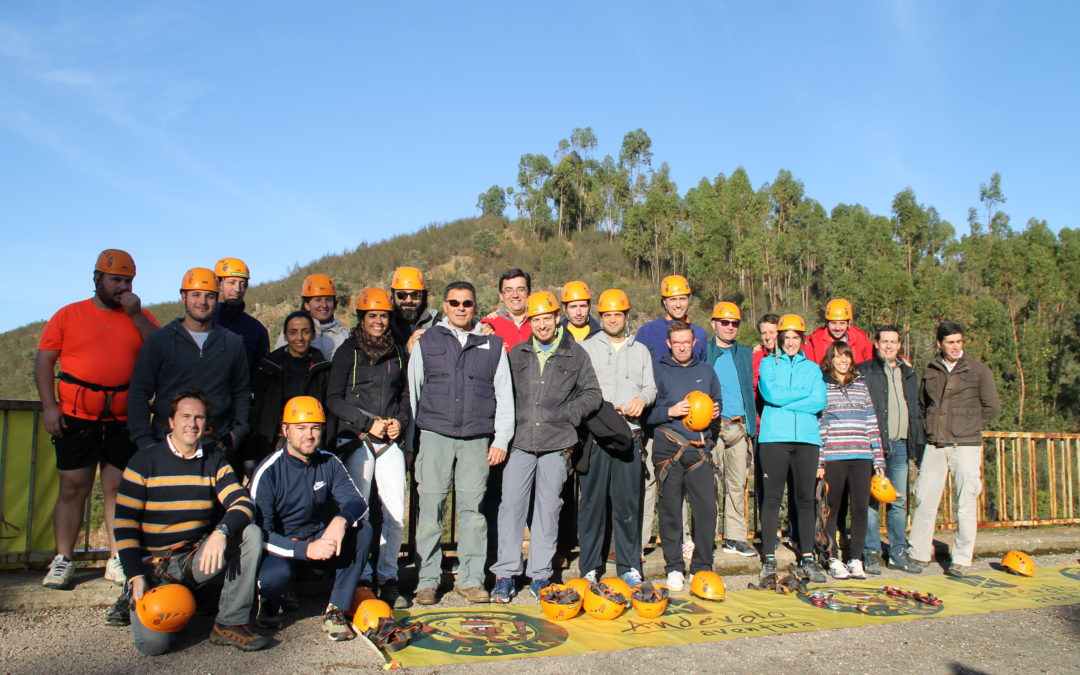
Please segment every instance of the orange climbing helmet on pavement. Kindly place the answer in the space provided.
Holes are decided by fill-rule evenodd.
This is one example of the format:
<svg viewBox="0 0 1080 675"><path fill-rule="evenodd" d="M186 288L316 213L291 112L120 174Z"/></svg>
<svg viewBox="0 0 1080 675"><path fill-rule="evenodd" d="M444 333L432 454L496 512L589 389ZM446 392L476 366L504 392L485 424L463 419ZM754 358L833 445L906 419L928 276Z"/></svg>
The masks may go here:
<svg viewBox="0 0 1080 675"><path fill-rule="evenodd" d="M586 594L583 603L583 607L586 613L599 620L612 620L619 617L626 610L626 597L611 589L602 583L592 585ZM622 598L621 602L616 600Z"/></svg>
<svg viewBox="0 0 1080 675"><path fill-rule="evenodd" d="M741 320L741 312L738 306L733 302L722 301L715 304L712 315L712 319L720 319Z"/></svg>
<svg viewBox="0 0 1080 675"><path fill-rule="evenodd" d="M791 330L806 333L806 324L804 319L800 315L794 314L785 314L780 318L780 322L777 326L777 330L781 332Z"/></svg>
<svg viewBox="0 0 1080 675"><path fill-rule="evenodd" d="M135 277L136 273L136 269L134 261L130 254L125 251L117 249L106 249L99 254L95 265L95 270L104 274Z"/></svg>
<svg viewBox="0 0 1080 675"><path fill-rule="evenodd" d="M541 590L539 596L539 603L544 614L550 619L557 621L567 620L575 617L581 610L584 598L577 590L567 585L552 584Z"/></svg>
<svg viewBox="0 0 1080 675"><path fill-rule="evenodd" d="M155 632L174 633L183 629L191 619L196 609L195 597L185 585L173 583L161 585L148 590L135 604L136 615L143 626Z"/></svg>
<svg viewBox="0 0 1080 675"><path fill-rule="evenodd" d="M562 302L566 303L581 300L591 300L591 292L586 282L574 280L566 283L562 289Z"/></svg>
<svg viewBox="0 0 1080 675"><path fill-rule="evenodd" d="M181 291L192 291L197 290L219 292L219 288L217 277L212 270L205 268L192 268L186 272L182 280L180 288Z"/></svg>
<svg viewBox="0 0 1080 675"><path fill-rule="evenodd" d="M297 396L292 398L286 403L283 414L282 422L288 424L315 423L322 423L326 421L324 410L319 400L311 396Z"/></svg>
<svg viewBox="0 0 1080 675"><path fill-rule="evenodd" d="M853 314L853 309L851 304L847 299L841 298L830 299L826 306L825 315L825 319L829 321L852 320Z"/></svg>
<svg viewBox="0 0 1080 675"><path fill-rule="evenodd" d="M386 602L375 598L362 601L355 613L353 619L352 624L358 633L363 633L368 630L378 628L379 620L384 618L391 619L393 618L392 610Z"/></svg>
<svg viewBox="0 0 1080 675"><path fill-rule="evenodd" d="M684 276L680 275L671 275L664 278L661 283L660 293L662 297L668 297L684 295L691 295L691 290L690 285Z"/></svg>
<svg viewBox="0 0 1080 675"><path fill-rule="evenodd" d="M547 291L534 292L528 297L527 306L526 317L529 318L558 311L559 307L554 295Z"/></svg>
<svg viewBox="0 0 1080 675"><path fill-rule="evenodd" d="M715 404L712 398L706 393L699 391L692 391L686 395L685 399L690 403L690 410L684 418L683 423L688 430L695 431L702 431L706 429L712 421Z"/></svg>
<svg viewBox="0 0 1080 675"><path fill-rule="evenodd" d="M354 592L354 595L347 612L345 612L347 616L352 617L355 615L360 606L364 601L377 598L374 592L371 588L364 586L358 586Z"/></svg>
<svg viewBox="0 0 1080 675"><path fill-rule="evenodd" d="M1013 550L1006 553L1001 562L1002 568L1011 573L1023 576L1031 577L1035 575L1036 567L1032 557L1025 553L1017 550Z"/></svg>
<svg viewBox="0 0 1080 675"><path fill-rule="evenodd" d="M329 276L325 274L317 273L307 276L303 282L301 296L307 298L336 295L336 289L333 282Z"/></svg>
<svg viewBox="0 0 1080 675"><path fill-rule="evenodd" d="M423 273L419 268L406 266L397 268L392 275L391 286L391 290L417 290L421 291L426 290L426 285Z"/></svg>
<svg viewBox="0 0 1080 675"><path fill-rule="evenodd" d="M882 503L892 503L896 501L898 497L898 491L889 479L885 476L875 474L871 479L870 488L871 496L878 501Z"/></svg>
<svg viewBox="0 0 1080 675"><path fill-rule="evenodd" d="M597 312L601 314L607 312L620 311L625 312L630 309L630 305L628 297L626 293L619 289L608 289L601 293L597 302Z"/></svg>
<svg viewBox="0 0 1080 675"><path fill-rule="evenodd" d="M690 593L702 599L716 601L723 601L726 597L726 590L722 577L715 572L708 570L694 573L691 583Z"/></svg>
<svg viewBox="0 0 1080 675"><path fill-rule="evenodd" d="M377 311L392 311L392 306L389 293L385 289L374 287L369 287L362 290L357 297L356 312Z"/></svg>
<svg viewBox="0 0 1080 675"><path fill-rule="evenodd" d="M250 279L250 274L248 266L242 260L232 257L224 257L217 262L214 269L216 276L220 278L231 277L237 277L246 279Z"/></svg>

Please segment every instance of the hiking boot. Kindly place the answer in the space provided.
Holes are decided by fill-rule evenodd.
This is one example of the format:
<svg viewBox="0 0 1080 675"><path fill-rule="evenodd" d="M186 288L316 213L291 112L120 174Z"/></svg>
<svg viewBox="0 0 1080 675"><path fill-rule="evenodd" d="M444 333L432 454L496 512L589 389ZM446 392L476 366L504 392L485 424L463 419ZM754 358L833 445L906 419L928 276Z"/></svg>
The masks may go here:
<svg viewBox="0 0 1080 675"><path fill-rule="evenodd" d="M404 609L409 607L409 601L401 595L397 578L393 578L384 581L380 587L378 597L394 609Z"/></svg>
<svg viewBox="0 0 1080 675"><path fill-rule="evenodd" d="M906 572L912 574L921 574L925 566L910 558L908 550L904 550L894 556L890 556L888 567L894 569Z"/></svg>
<svg viewBox="0 0 1080 675"><path fill-rule="evenodd" d="M683 573L678 571L672 571L667 574L666 585L669 591L674 592L678 592L683 591L685 579Z"/></svg>
<svg viewBox="0 0 1080 675"><path fill-rule="evenodd" d="M879 552L868 551L864 553L864 567L865 573L873 575L881 575L883 571L881 564L881 558Z"/></svg>
<svg viewBox="0 0 1080 675"><path fill-rule="evenodd" d="M256 622L259 626L270 629L279 629L283 622L283 614L281 604L265 601L260 598L260 604Z"/></svg>
<svg viewBox="0 0 1080 675"><path fill-rule="evenodd" d="M952 577L964 577L970 574L971 567L951 563L945 570L945 575Z"/></svg>
<svg viewBox="0 0 1080 675"><path fill-rule="evenodd" d="M481 586L477 586L465 588L459 586L455 586L455 591L471 603L478 604L486 603L490 602L490 597L488 591Z"/></svg>
<svg viewBox="0 0 1080 675"><path fill-rule="evenodd" d="M414 594L414 602L418 605L433 605L437 603L436 588L425 587L423 588L418 588Z"/></svg>
<svg viewBox="0 0 1080 675"><path fill-rule="evenodd" d="M641 574L637 569L632 568L620 576L621 579L629 585L632 589L641 584L643 580Z"/></svg>
<svg viewBox="0 0 1080 675"><path fill-rule="evenodd" d="M747 557L753 557L757 555L756 550L743 541L724 539L722 543L722 551L726 553L731 553Z"/></svg>
<svg viewBox="0 0 1080 675"><path fill-rule="evenodd" d="M105 624L112 626L126 626L130 625L131 595L125 591L118 598L112 607L107 612L105 616Z"/></svg>
<svg viewBox="0 0 1080 675"><path fill-rule="evenodd" d="M73 561L66 558L61 554L57 554L52 560L47 573L42 582L42 586L52 589L63 590L70 590L75 569Z"/></svg>
<svg viewBox="0 0 1080 675"><path fill-rule="evenodd" d="M850 578L855 579L866 579L866 574L861 560L852 560L847 563L847 570Z"/></svg>
<svg viewBox="0 0 1080 675"><path fill-rule="evenodd" d="M490 601L497 604L506 604L510 603L515 594L513 579L508 577L496 578L494 587L490 597Z"/></svg>
<svg viewBox="0 0 1080 675"><path fill-rule="evenodd" d="M803 556L799 563L799 570L808 578L811 583L824 583L827 579L817 564L811 556Z"/></svg>
<svg viewBox="0 0 1080 675"><path fill-rule="evenodd" d="M126 579L122 566L118 557L110 557L105 568L104 578L109 581L119 586L124 586Z"/></svg>
<svg viewBox="0 0 1080 675"><path fill-rule="evenodd" d="M550 579L533 579L529 585L529 589L534 598L539 601L541 591L551 585Z"/></svg>
<svg viewBox="0 0 1080 675"><path fill-rule="evenodd" d="M777 573L777 563L775 557L769 556L763 560L759 576L761 579L778 574Z"/></svg>
<svg viewBox="0 0 1080 675"><path fill-rule="evenodd" d="M835 579L841 580L849 578L850 574L846 565L838 559L830 559L828 565L828 573Z"/></svg>
<svg viewBox="0 0 1080 675"><path fill-rule="evenodd" d="M328 638L332 641L342 641L354 639L355 635L349 625L348 620L340 608L330 605L323 616L322 623L322 630L327 633Z"/></svg>
<svg viewBox="0 0 1080 675"><path fill-rule="evenodd" d="M256 651L265 648L268 644L268 640L254 631L249 624L233 625L224 625L215 621L209 639L211 644L226 646L232 646L244 651Z"/></svg>

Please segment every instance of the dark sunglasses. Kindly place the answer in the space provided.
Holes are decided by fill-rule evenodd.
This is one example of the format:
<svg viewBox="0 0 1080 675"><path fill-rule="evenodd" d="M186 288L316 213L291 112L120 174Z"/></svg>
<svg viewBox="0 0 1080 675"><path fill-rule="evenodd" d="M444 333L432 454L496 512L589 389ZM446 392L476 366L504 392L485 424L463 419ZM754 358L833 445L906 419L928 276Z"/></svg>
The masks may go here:
<svg viewBox="0 0 1080 675"><path fill-rule="evenodd" d="M740 320L720 319L713 319L716 321L722 326L731 326L738 327L742 324Z"/></svg>
<svg viewBox="0 0 1080 675"><path fill-rule="evenodd" d="M396 291L395 294L397 299L400 300L415 299L420 300L422 293L421 291Z"/></svg>
<svg viewBox="0 0 1080 675"><path fill-rule="evenodd" d="M467 309L475 307L475 302L472 300L465 300L449 299L445 301L450 307L455 308L460 306Z"/></svg>

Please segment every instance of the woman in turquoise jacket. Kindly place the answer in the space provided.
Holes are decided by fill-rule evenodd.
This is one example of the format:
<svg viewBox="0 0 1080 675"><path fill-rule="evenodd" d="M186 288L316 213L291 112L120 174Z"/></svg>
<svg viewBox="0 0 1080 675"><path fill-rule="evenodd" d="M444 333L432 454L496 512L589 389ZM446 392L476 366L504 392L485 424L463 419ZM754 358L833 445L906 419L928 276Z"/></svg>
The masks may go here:
<svg viewBox="0 0 1080 675"><path fill-rule="evenodd" d="M775 556L779 510L788 472L792 472L795 491L796 519L801 557L800 568L815 583L825 582L825 577L813 559L814 531L814 492L820 444L818 415L826 406L826 387L819 366L804 355L802 350L806 328L803 318L792 313L781 317L778 327L780 349L761 361L759 391L764 403L758 440L758 458L763 478L764 497L761 516L763 560L761 574L763 578L776 572Z"/></svg>

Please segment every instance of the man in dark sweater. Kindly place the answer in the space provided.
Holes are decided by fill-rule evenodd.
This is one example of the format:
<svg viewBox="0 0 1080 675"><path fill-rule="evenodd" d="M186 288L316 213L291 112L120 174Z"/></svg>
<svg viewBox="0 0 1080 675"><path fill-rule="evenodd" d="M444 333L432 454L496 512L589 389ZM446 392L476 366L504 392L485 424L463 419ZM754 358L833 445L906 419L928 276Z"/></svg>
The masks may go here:
<svg viewBox="0 0 1080 675"><path fill-rule="evenodd" d="M214 323L235 333L241 337L248 363L249 371L253 373L260 360L270 353L267 328L258 320L246 312L244 299L250 283L250 271L246 264L238 258L225 257L216 262L214 270L220 289L220 299L213 316Z"/></svg>
<svg viewBox="0 0 1080 675"><path fill-rule="evenodd" d="M125 468L117 500L115 530L120 559L127 581L127 589L116 605L127 604L127 593L137 603L151 587L164 583L182 583L196 588L226 572L218 610L209 641L253 652L266 646L268 642L248 625L256 584L256 574L262 539L259 528L252 524L254 505L222 453L202 447L201 440L211 410L208 398L200 391L182 391L170 398L168 420L170 432L165 439L137 452ZM171 647L178 633L158 632L143 625L136 614L131 619L135 647L145 655L159 655Z"/></svg>

